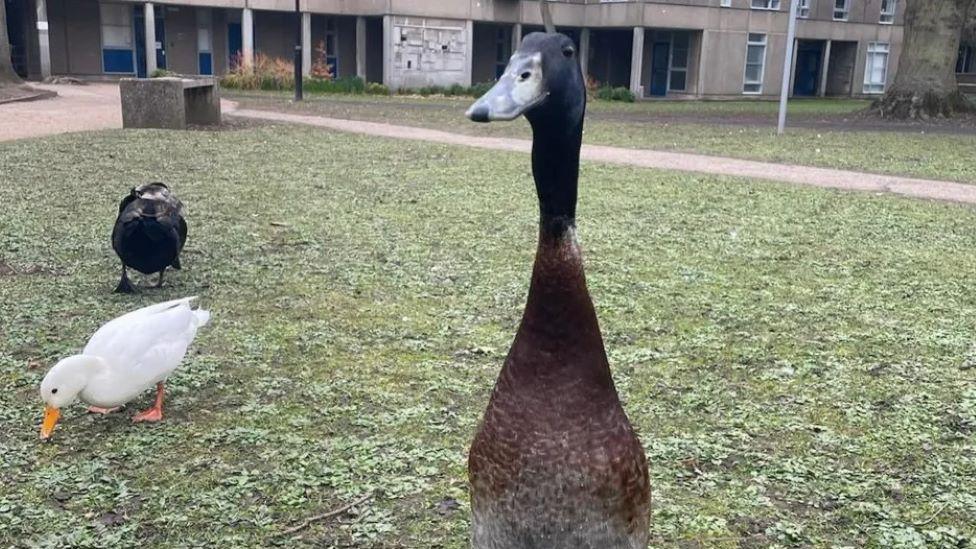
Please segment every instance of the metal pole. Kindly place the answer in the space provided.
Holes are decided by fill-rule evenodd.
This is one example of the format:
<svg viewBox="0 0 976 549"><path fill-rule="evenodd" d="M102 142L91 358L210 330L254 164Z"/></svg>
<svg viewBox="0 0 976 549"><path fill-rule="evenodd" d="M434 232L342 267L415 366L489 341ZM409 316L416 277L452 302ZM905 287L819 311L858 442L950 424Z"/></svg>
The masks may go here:
<svg viewBox="0 0 976 549"><path fill-rule="evenodd" d="M787 44L784 60L784 65L780 98L778 125L777 133L781 135L785 130L789 85L791 79L793 58L793 54L796 31L796 19L799 0L790 0L789 20L786 40Z"/></svg>
<svg viewBox="0 0 976 549"><path fill-rule="evenodd" d="M294 58L295 90L295 101L303 101L303 70L302 72L303 50L302 46L303 38L303 29L302 14L300 8L300 0L295 0L295 12L296 30Z"/></svg>

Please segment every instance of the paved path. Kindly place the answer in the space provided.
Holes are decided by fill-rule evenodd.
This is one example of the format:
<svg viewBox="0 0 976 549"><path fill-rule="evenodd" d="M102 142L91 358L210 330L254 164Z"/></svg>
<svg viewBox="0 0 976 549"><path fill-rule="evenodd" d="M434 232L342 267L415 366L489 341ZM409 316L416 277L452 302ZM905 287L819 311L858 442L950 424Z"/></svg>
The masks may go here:
<svg viewBox="0 0 976 549"><path fill-rule="evenodd" d="M976 185L871 174L829 169L786 165L692 154L654 151L592 145L584 145L581 156L584 160L650 168L735 176L830 188L891 193L920 198L976 204ZM55 91L59 94L58 98L34 102L0 104L0 141L80 131L121 128L121 114L118 84L96 84L82 85L33 85L39 88ZM519 139L478 137L422 128L248 109L237 109L232 101L223 101L224 113L252 119L310 125L348 132L377 136L527 153L531 147L531 141Z"/></svg>
<svg viewBox="0 0 976 549"><path fill-rule="evenodd" d="M0 141L51 135L63 133L115 128L121 128L122 122L118 84L96 83L85 85L50 85L31 83L32 87L56 92L58 97L39 101L7 103L0 105Z"/></svg>
<svg viewBox="0 0 976 549"><path fill-rule="evenodd" d="M584 144L581 155L584 160L642 167L744 177L828 188L876 192L885 192L919 198L976 204L976 186L958 183L872 174L832 169L787 165L684 153L664 152ZM531 141L521 139L478 137L422 128L248 109L235 109L233 104L229 104L228 114L253 119L310 125L347 132L377 136L527 153L531 151Z"/></svg>

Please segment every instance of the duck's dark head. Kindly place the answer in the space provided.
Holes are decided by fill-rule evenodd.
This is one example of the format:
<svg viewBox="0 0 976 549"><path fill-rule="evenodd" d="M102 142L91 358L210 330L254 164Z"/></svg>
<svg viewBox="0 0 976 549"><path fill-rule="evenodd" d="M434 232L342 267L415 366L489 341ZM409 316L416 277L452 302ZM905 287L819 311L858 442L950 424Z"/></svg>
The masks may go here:
<svg viewBox="0 0 976 549"><path fill-rule="evenodd" d="M512 120L523 114L535 126L538 121L549 120L572 124L581 122L585 109L586 95L576 47L571 39L563 34L538 32L527 35L518 49L511 58L505 72L495 85L469 108L466 114L474 122L505 121Z"/></svg>

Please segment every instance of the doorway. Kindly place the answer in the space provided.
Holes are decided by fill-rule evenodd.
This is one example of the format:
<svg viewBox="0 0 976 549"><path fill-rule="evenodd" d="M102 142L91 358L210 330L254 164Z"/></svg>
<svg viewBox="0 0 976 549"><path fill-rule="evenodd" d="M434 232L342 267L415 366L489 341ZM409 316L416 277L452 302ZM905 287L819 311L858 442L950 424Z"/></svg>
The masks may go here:
<svg viewBox="0 0 976 549"><path fill-rule="evenodd" d="M824 42L812 40L798 40L794 81L793 96L810 97L818 95L821 76Z"/></svg>
<svg viewBox="0 0 976 549"><path fill-rule="evenodd" d="M141 78L147 78L146 51L145 14L143 6L134 6L134 18L135 32L134 32L136 52L137 76ZM163 9L157 9L154 19L155 25L155 43L156 65L158 69L167 69L165 46L165 24L163 14Z"/></svg>
<svg viewBox="0 0 976 549"><path fill-rule="evenodd" d="M670 42L654 42L652 50L651 77L650 81L649 92L651 96L667 96L669 63L670 51Z"/></svg>
<svg viewBox="0 0 976 549"><path fill-rule="evenodd" d="M238 69L241 59L243 45L242 34L242 24L238 22L230 22L228 25L228 66L230 70Z"/></svg>

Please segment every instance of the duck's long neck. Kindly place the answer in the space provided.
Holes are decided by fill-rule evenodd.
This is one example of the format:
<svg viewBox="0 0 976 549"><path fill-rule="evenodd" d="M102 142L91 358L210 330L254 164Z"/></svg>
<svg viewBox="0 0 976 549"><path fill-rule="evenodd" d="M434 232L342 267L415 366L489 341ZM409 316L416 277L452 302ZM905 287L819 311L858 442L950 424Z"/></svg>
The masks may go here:
<svg viewBox="0 0 976 549"><path fill-rule="evenodd" d="M581 252L576 236L575 216L582 127L581 121L574 127L552 130L553 124L534 124L533 156L533 172L540 203L540 228L538 245L526 307L513 352L513 363L517 368L538 378L550 378L576 382L583 378L605 387L613 387L596 316L586 285ZM535 356L520 356L523 347L540 353Z"/></svg>

